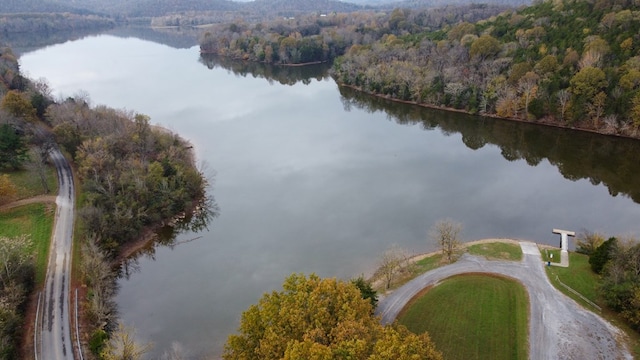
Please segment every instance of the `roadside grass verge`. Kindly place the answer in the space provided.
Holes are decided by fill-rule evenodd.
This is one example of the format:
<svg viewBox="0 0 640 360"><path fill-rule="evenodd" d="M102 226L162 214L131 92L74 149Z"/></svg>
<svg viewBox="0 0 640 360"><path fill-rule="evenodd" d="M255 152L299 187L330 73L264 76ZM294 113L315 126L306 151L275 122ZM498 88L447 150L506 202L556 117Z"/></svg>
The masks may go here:
<svg viewBox="0 0 640 360"><path fill-rule="evenodd" d="M415 298L408 304L398 317L398 321L414 333L428 332L438 349L442 351L445 359L528 359L528 299L525 288L516 281L504 277L487 274L466 274L449 278Z"/></svg>
<svg viewBox="0 0 640 360"><path fill-rule="evenodd" d="M483 256L490 260L505 260L518 261L522 260L523 255L521 247L519 244L500 242L493 242L491 243L484 243L472 245L467 247L468 252L473 255Z"/></svg>
<svg viewBox="0 0 640 360"><path fill-rule="evenodd" d="M412 278L418 275L437 268L443 265L443 255L440 253L429 256L425 257L415 262L412 269L411 274L412 272Z"/></svg>
<svg viewBox="0 0 640 360"><path fill-rule="evenodd" d="M46 175L47 182L50 192L46 194L42 185L40 177L34 170L26 169L6 172L9 176L11 180L16 186L18 190L17 199L24 199L40 195L52 195L57 194L57 177L55 168L52 166L47 166Z"/></svg>
<svg viewBox="0 0 640 360"><path fill-rule="evenodd" d="M55 205L51 204L37 204L31 204L0 212L0 236L10 237L16 237L25 234L29 234L33 243L32 253L35 258L36 274L36 286L43 284L46 274L46 270L55 211Z"/></svg>
<svg viewBox="0 0 640 360"><path fill-rule="evenodd" d="M550 280L555 287L566 295L575 300L584 306L589 309L595 310L580 298L567 290L557 282L557 277L565 284L575 290L594 303L599 304L597 289L599 282L599 278L597 274L593 273L588 262L588 256L569 251L569 267L565 268L556 266L546 267L547 274Z"/></svg>

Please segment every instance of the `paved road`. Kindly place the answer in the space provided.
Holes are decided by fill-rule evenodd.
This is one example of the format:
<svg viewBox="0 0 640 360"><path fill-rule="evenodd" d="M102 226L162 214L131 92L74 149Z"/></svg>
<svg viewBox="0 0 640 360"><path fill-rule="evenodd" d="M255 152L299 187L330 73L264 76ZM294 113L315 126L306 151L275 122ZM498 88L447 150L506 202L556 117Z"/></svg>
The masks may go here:
<svg viewBox="0 0 640 360"><path fill-rule="evenodd" d="M538 248L534 243L520 242L525 258L520 262L498 261L488 261L483 258L466 254L456 263L433 270L414 279L380 301L376 313L381 317L384 324L393 322L406 303L423 289L451 276L464 273L475 272L495 273L514 278L523 283L529 295L530 304L529 345L529 358L534 360L547 359L574 359L578 360L595 359L633 359L628 349L617 341L621 332L597 315L585 309L553 287L547 278Z"/></svg>
<svg viewBox="0 0 640 360"><path fill-rule="evenodd" d="M74 356L71 341L71 337L69 313L69 299L72 241L74 217L74 186L71 168L58 149L52 151L51 157L57 169L59 182L59 193L56 199L57 208L56 209L54 230L48 264L43 301L40 307L43 314L39 323L40 329L35 329L40 336L36 345L36 352L39 360L73 360Z"/></svg>

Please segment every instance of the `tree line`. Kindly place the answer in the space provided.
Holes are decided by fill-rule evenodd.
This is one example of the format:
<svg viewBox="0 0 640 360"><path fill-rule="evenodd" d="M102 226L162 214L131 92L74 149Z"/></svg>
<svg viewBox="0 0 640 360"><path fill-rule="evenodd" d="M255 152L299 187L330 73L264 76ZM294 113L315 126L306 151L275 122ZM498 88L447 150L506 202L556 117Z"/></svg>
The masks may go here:
<svg viewBox="0 0 640 360"><path fill-rule="evenodd" d="M200 41L201 52L242 60L279 64L300 64L330 61L344 54L347 49L354 45L370 45L387 34L416 33L454 23L465 19L473 21L499 13L506 7L479 5L466 6L409 12L397 10L389 14L372 12L337 13L323 14L319 13L284 18L256 23L247 23L243 21L214 25L205 31Z"/></svg>
<svg viewBox="0 0 640 360"><path fill-rule="evenodd" d="M34 33L47 34L51 32L93 29L108 29L113 28L116 24L116 20L108 17L96 15L83 15L68 13L31 13L27 14L8 14L0 15L0 33L5 35L21 33Z"/></svg>
<svg viewBox="0 0 640 360"><path fill-rule="evenodd" d="M542 122L614 134L637 137L640 124L640 61L639 50L640 11L637 5L624 1L548 0L517 11L510 10L488 19L475 22L466 21L434 31L418 33L388 34L372 44L355 45L335 63L333 75L337 82L373 94L383 95L393 99L430 106L459 109L470 113L537 122Z"/></svg>

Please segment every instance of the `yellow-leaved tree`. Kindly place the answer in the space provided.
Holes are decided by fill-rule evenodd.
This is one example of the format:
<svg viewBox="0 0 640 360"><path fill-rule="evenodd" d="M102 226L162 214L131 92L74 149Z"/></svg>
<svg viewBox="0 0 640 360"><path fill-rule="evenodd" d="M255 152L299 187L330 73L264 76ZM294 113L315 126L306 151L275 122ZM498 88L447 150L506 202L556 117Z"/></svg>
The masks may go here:
<svg viewBox="0 0 640 360"><path fill-rule="evenodd" d="M333 279L322 279L315 275L293 274L285 280L282 291L265 294L256 305L253 305L243 313L238 335L229 336L222 357L227 360L272 359L366 359L374 360L395 359L412 359L439 360L443 357L437 350L427 334L416 335L411 333L401 325L382 326L377 318L372 315L371 306L368 300L363 299L359 290L353 283Z"/></svg>
<svg viewBox="0 0 640 360"><path fill-rule="evenodd" d="M0 206L10 202L14 200L17 194L18 190L15 184L11 180L8 174L2 174L0 177Z"/></svg>

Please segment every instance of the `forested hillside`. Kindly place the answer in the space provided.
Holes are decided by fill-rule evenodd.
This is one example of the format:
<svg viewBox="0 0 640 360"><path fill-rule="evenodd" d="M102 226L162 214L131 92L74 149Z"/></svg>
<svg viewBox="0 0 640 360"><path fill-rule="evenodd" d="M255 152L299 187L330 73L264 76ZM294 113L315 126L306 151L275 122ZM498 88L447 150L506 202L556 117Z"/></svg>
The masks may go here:
<svg viewBox="0 0 640 360"><path fill-rule="evenodd" d="M117 23L114 19L102 16L94 15L81 15L70 13L32 13L27 14L0 14L0 34L9 34L30 33L47 34L51 32L62 31L68 31L94 29L106 29L114 27Z"/></svg>
<svg viewBox="0 0 640 360"><path fill-rule="evenodd" d="M353 44L371 46L379 39L392 34L399 36L406 34L420 34L428 30L436 29L465 20L474 21L492 16L504 11L505 7L478 5L417 11L397 10L390 13L363 12L328 14L314 14L253 24L238 21L228 24L214 26L206 30L200 42L201 52L239 59L279 64L298 64L329 61L343 54Z"/></svg>
<svg viewBox="0 0 640 360"><path fill-rule="evenodd" d="M133 17L146 17L161 16L176 13L194 11L198 12L205 11L234 11L258 14L265 16L289 15L319 11L326 12L347 12L359 10L361 6L345 2L330 0L259 0L248 2L238 2L227 0L112 0L108 1L98 0L48 0L57 4L109 14L121 14Z"/></svg>
<svg viewBox="0 0 640 360"><path fill-rule="evenodd" d="M21 13L35 13L33 12L41 13L50 12L48 13L57 12L77 12L78 10L65 4L48 2L44 0L2 0L2 3L0 7L0 14Z"/></svg>
<svg viewBox="0 0 640 360"><path fill-rule="evenodd" d="M640 124L640 13L638 6L626 1L610 2L600 0L596 2L550 0L516 11L507 11L489 19L476 22L464 22L435 31L386 35L373 44L355 45L335 64L334 77L339 83L399 100L439 107L448 107L475 113L587 129L609 134L618 134L637 137ZM406 22L413 24L408 16Z"/></svg>

